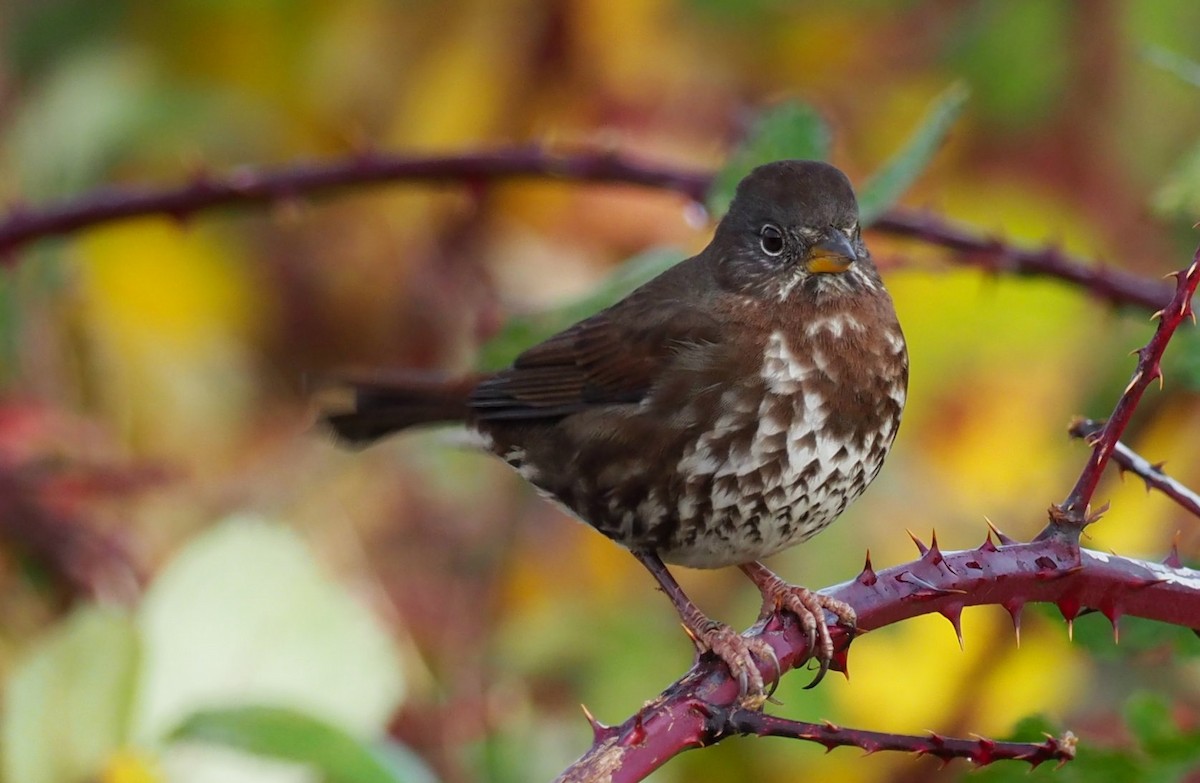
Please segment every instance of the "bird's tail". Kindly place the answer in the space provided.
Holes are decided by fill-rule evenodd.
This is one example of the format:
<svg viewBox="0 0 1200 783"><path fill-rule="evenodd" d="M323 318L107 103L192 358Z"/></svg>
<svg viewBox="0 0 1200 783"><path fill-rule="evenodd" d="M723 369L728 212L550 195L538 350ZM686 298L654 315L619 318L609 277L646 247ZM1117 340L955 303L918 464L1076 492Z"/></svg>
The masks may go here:
<svg viewBox="0 0 1200 783"><path fill-rule="evenodd" d="M395 432L418 425L463 422L469 417L469 395L478 382L478 378L449 379L414 373L394 373L367 377L347 378L326 386L321 393L324 420L342 441L354 445L364 446Z"/></svg>

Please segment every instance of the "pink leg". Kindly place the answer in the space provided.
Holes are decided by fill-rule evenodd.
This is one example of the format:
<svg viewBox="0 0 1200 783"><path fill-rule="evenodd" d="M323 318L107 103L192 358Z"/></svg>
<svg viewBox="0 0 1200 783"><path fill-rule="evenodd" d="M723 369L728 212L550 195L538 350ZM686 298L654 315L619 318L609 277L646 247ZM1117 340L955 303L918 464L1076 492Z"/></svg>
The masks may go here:
<svg viewBox="0 0 1200 783"><path fill-rule="evenodd" d="M767 617L781 609L788 611L796 616L807 636L810 653L819 663L819 671L809 688L818 684L825 676L833 656L833 644L824 617L824 611L828 610L837 617L839 624L852 629L856 626L856 615L852 607L843 602L799 586L789 584L757 561L738 566L758 587L763 596L762 617Z"/></svg>
<svg viewBox="0 0 1200 783"><path fill-rule="evenodd" d="M739 684L739 691L744 705L758 709L766 699L763 675L754 660L754 655L773 664L778 680L779 664L773 649L761 639L742 636L727 625L711 619L704 615L686 595L659 557L653 553L633 551L634 555L654 577L675 607L687 632L701 654L711 652L724 661Z"/></svg>

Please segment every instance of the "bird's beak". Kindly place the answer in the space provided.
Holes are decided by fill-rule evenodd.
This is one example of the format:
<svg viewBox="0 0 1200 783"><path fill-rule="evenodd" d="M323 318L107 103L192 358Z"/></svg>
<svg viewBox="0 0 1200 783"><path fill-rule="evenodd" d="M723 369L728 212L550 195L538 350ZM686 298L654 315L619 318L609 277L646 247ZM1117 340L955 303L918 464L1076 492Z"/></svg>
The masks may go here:
<svg viewBox="0 0 1200 783"><path fill-rule="evenodd" d="M815 274L834 273L840 273L846 271L856 259L856 253L849 239L841 232L835 229L829 232L823 239L812 247L806 257L805 264L808 271Z"/></svg>

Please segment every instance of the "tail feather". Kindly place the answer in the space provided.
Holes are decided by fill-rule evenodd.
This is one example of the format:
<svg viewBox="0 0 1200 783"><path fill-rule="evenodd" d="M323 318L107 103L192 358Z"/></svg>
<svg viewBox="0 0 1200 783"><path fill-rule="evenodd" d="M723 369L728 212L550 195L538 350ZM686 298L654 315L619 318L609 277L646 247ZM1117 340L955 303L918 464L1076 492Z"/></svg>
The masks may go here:
<svg viewBox="0 0 1200 783"><path fill-rule="evenodd" d="M341 387L351 393L349 404L327 404L324 420L341 440L352 445L367 445L388 435L414 426L465 421L470 414L469 397L479 378L448 379L412 374L342 380Z"/></svg>

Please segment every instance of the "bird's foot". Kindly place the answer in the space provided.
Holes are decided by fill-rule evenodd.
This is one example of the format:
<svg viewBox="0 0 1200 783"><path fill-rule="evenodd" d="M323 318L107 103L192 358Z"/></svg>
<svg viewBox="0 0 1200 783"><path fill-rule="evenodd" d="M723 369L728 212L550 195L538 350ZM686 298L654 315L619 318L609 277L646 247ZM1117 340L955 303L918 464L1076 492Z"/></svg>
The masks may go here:
<svg viewBox="0 0 1200 783"><path fill-rule="evenodd" d="M826 610L835 616L839 625L852 630L856 629L857 619L854 609L847 603L800 586L788 583L759 563L752 563L741 568L756 584L763 594L763 606L761 618L765 619L781 610L792 613L797 619L806 636L810 655L818 662L818 674L806 688L815 687L826 675L834 654L834 647L824 616Z"/></svg>
<svg viewBox="0 0 1200 783"><path fill-rule="evenodd" d="M696 646L698 655L711 652L725 663L739 687L739 705L744 708L758 710L769 698L780 678L780 665L773 648L759 637L739 634L730 626L697 613L695 617L684 617L684 627ZM767 690L762 673L755 657L770 664L775 673L771 680L771 690Z"/></svg>
<svg viewBox="0 0 1200 783"><path fill-rule="evenodd" d="M758 636L743 636L727 625L710 619L688 598L655 552L632 550L632 554L646 567L676 608L684 628L696 646L698 655L712 653L725 663L739 688L738 705L748 709L760 709L765 701L769 699L781 675L781 668L774 649ZM766 691L763 675L754 657L771 665L775 673L770 679L771 691Z"/></svg>

